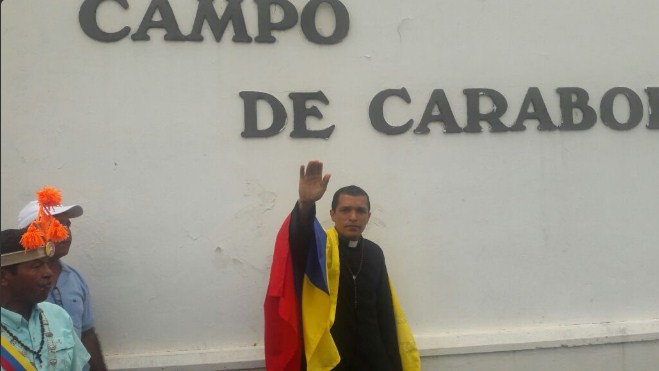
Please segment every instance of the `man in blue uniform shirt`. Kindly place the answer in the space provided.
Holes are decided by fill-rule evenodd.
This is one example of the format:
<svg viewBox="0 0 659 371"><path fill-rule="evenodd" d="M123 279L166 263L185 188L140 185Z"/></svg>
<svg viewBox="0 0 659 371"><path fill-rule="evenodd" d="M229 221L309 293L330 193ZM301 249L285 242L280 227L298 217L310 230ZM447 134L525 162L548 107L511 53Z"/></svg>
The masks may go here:
<svg viewBox="0 0 659 371"><path fill-rule="evenodd" d="M68 254L72 240L70 228L72 219L83 215L83 208L77 204L70 206L57 206L52 208L52 214L69 232L69 238L56 244L55 253L49 264L53 274L53 287L47 299L51 303L56 304L64 308L72 318L75 330L78 336L82 341L91 356L88 369L92 371L107 371L99 341L94 329L94 321L89 290L86 282L81 274L72 267L64 263L60 259ZM24 228L34 221L37 216L39 205L37 201L30 201L20 212L18 218L18 228Z"/></svg>

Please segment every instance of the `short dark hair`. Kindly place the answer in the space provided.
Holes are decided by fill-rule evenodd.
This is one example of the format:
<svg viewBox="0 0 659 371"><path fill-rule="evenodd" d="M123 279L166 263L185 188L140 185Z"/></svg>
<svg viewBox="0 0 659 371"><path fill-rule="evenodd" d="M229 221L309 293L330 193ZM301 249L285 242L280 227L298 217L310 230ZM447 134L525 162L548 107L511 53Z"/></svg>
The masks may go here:
<svg viewBox="0 0 659 371"><path fill-rule="evenodd" d="M339 196L342 194L353 196L365 196L366 198L367 205L369 212L371 207L370 203L370 199L367 193L361 188L355 185L349 185L339 189L335 192L333 197L331 206L332 210L335 210L339 200Z"/></svg>
<svg viewBox="0 0 659 371"><path fill-rule="evenodd" d="M26 229L8 229L1 231L0 252L3 254L21 251L25 248L20 244L20 240L22 236L26 231ZM16 272L16 264L12 265L6 266L2 269L7 269L11 272L15 274Z"/></svg>

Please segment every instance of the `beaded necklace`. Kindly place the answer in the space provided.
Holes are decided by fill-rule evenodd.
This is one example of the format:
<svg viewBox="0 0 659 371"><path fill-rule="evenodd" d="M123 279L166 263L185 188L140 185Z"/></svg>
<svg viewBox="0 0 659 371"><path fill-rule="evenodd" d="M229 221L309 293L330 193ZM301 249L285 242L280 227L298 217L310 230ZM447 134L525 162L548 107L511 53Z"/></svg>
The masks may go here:
<svg viewBox="0 0 659 371"><path fill-rule="evenodd" d="M0 323L2 331L8 335L12 344L17 344L21 346L21 348L33 355L36 360L41 364L43 364L41 353L43 349L46 337L48 339L49 359L49 363L52 367L56 365L57 361L55 353L56 351L56 346L53 339L53 335L50 330L48 321L43 310L39 309L40 329L41 338L40 345L38 350L33 350L16 337L4 324Z"/></svg>

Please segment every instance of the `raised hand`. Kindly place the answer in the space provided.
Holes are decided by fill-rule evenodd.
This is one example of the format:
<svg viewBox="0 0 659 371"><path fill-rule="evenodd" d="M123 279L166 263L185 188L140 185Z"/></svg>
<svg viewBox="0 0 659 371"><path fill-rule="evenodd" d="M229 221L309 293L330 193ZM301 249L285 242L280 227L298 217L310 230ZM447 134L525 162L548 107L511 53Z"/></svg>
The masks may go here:
<svg viewBox="0 0 659 371"><path fill-rule="evenodd" d="M299 190L299 206L304 211L308 210L315 202L321 199L325 192L331 176L331 174L322 175L323 168L323 164L321 161L313 160L308 162L306 169L304 165L300 165Z"/></svg>

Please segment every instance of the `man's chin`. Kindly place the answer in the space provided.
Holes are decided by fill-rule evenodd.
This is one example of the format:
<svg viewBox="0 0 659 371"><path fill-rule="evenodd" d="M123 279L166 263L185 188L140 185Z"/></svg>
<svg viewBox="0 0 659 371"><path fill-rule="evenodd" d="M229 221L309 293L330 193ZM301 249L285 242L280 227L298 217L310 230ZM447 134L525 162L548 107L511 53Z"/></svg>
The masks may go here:
<svg viewBox="0 0 659 371"><path fill-rule="evenodd" d="M346 233L340 233L342 238L353 241L358 240L361 238L361 232L349 231L344 232Z"/></svg>
<svg viewBox="0 0 659 371"><path fill-rule="evenodd" d="M47 293L45 296L37 298L37 302L36 302L37 304L42 302L46 301L46 300L48 297Z"/></svg>
<svg viewBox="0 0 659 371"><path fill-rule="evenodd" d="M49 294L49 289L48 291L42 292L40 292L36 295L34 304L37 304L43 302L47 299Z"/></svg>

